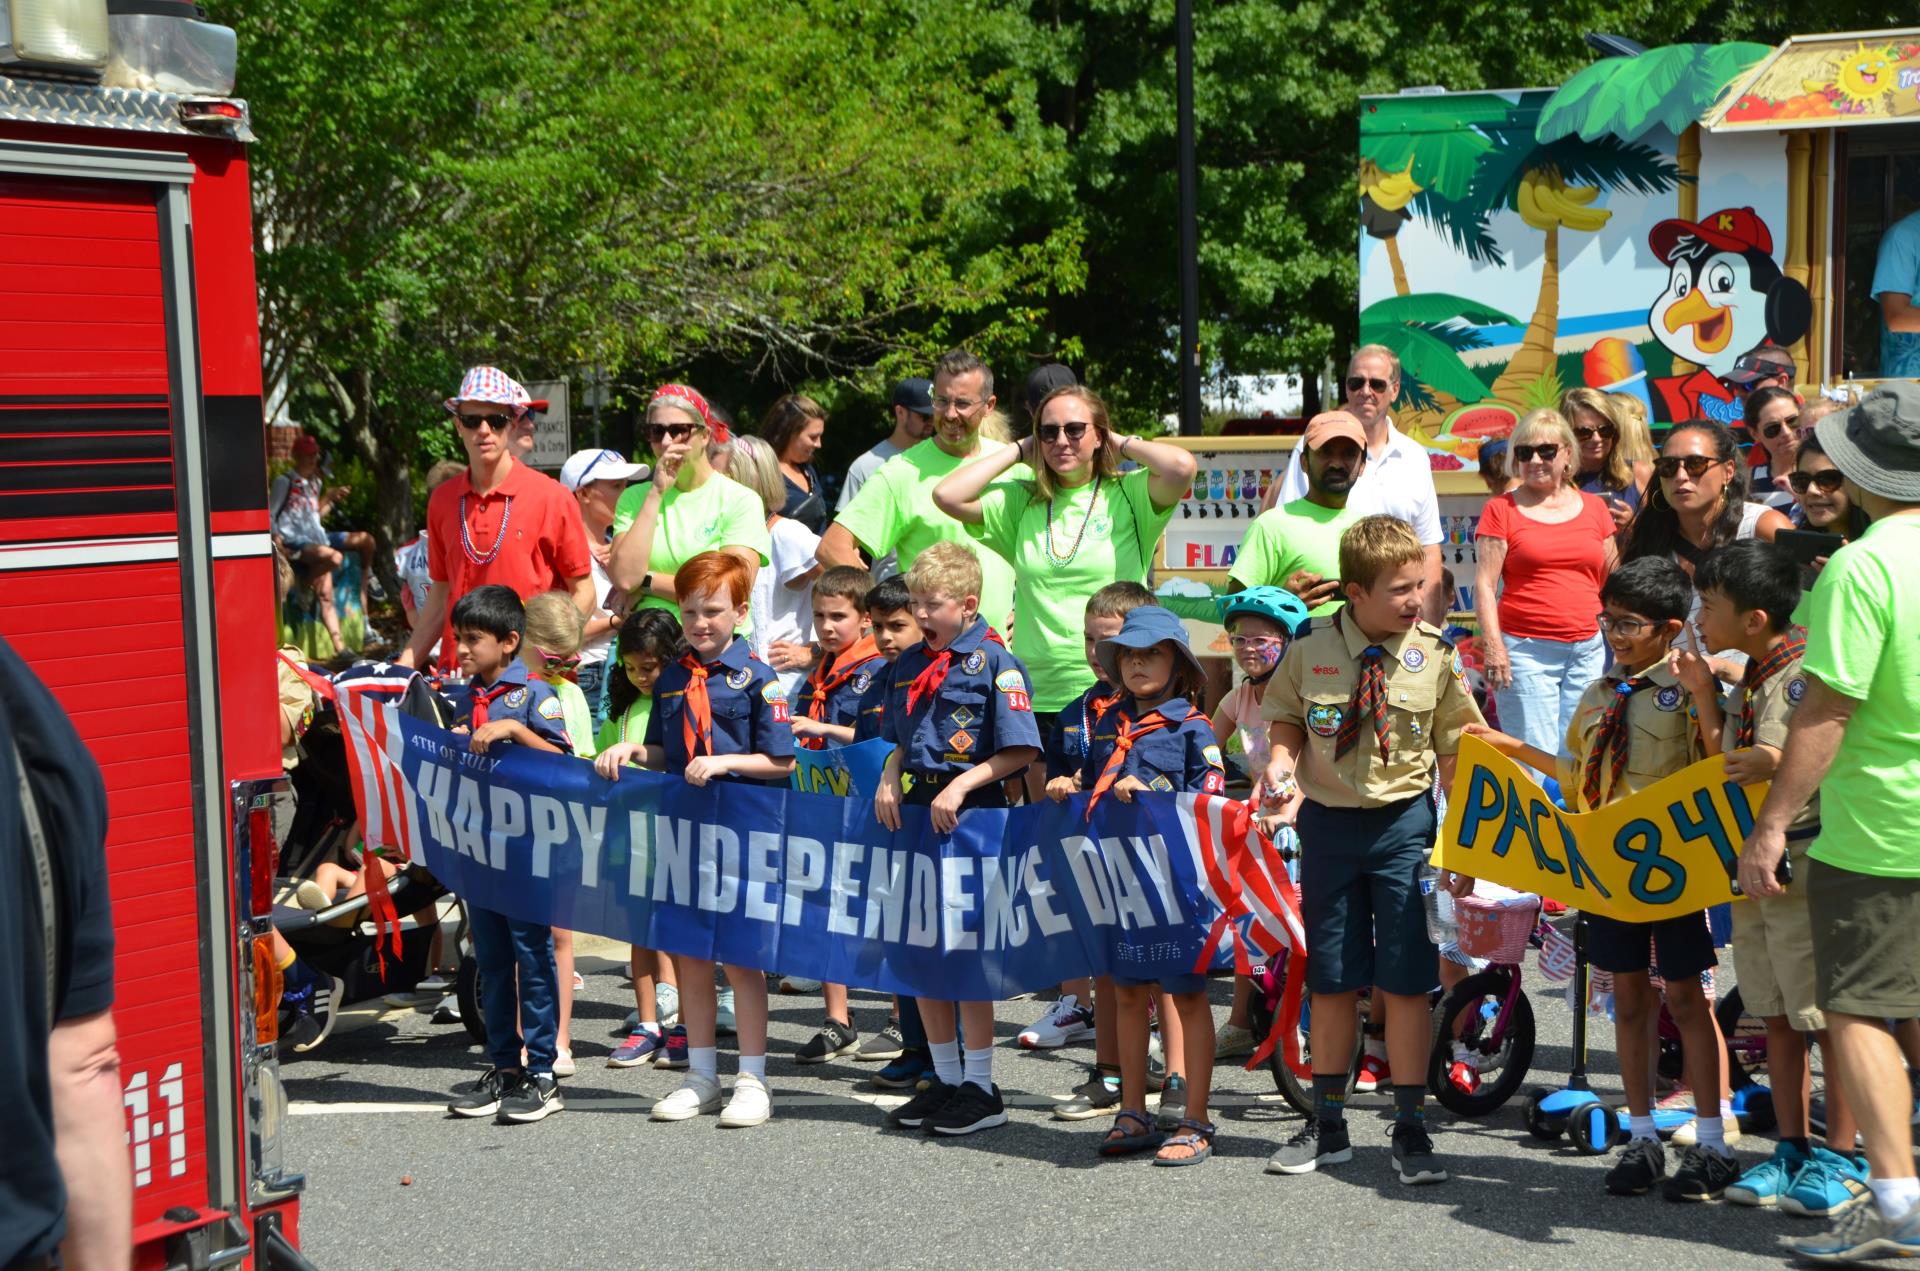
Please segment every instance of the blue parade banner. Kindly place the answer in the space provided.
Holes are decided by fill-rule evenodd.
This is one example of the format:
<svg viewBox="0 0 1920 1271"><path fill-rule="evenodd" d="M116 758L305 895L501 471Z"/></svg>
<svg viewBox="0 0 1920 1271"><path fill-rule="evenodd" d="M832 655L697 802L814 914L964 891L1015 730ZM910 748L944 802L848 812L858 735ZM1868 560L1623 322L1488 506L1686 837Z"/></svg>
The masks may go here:
<svg viewBox="0 0 1920 1271"><path fill-rule="evenodd" d="M726 783L694 788L677 775L628 770L609 783L584 761L507 745L472 754L467 739L383 708L359 760L367 789L379 788L396 844L473 906L674 953L889 992L951 1000L993 1000L1093 973L1151 979L1208 965L1227 936L1269 953L1305 945L1283 864L1237 803L1218 796L1142 794L1131 804L1103 798L1089 824L1084 795L1064 804L966 812L952 835L934 834L925 808L905 808L899 833L879 826L868 795L848 796ZM842 765L816 767L829 790L838 772L856 792L872 756L842 754Z"/></svg>
<svg viewBox="0 0 1920 1271"><path fill-rule="evenodd" d="M894 748L893 742L883 739L871 739L849 746L817 750L800 749L796 751L796 764L791 779L793 790L810 793L826 793L870 801L878 789L885 765Z"/></svg>

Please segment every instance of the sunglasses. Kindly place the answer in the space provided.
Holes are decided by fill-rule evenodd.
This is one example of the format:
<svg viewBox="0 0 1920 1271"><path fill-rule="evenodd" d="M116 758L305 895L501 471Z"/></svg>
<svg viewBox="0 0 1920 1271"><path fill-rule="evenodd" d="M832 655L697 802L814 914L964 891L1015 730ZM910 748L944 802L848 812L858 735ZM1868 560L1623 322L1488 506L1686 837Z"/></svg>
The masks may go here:
<svg viewBox="0 0 1920 1271"><path fill-rule="evenodd" d="M1684 466L1689 478L1697 480L1716 465L1726 461L1703 455L1694 455L1682 457L1659 457L1654 464L1656 475L1663 480L1672 480Z"/></svg>
<svg viewBox="0 0 1920 1271"><path fill-rule="evenodd" d="M1035 431L1043 444L1052 445L1058 441L1063 432L1070 442L1077 443L1082 440L1091 425L1088 421L1071 421L1064 424L1040 424Z"/></svg>
<svg viewBox="0 0 1920 1271"><path fill-rule="evenodd" d="M1817 486L1823 493L1830 494L1836 493L1844 486L1845 478L1841 471L1836 468L1813 473L1796 471L1788 475L1788 482L1791 489L1796 495L1804 495Z"/></svg>
<svg viewBox="0 0 1920 1271"><path fill-rule="evenodd" d="M1560 451L1560 446L1555 442L1536 445L1517 445L1512 447L1512 453L1517 460L1522 463L1530 462L1536 456L1544 462L1551 462L1556 459Z"/></svg>
<svg viewBox="0 0 1920 1271"><path fill-rule="evenodd" d="M1384 379L1359 376L1348 376L1344 383L1348 393L1356 393L1363 389L1369 389L1376 394L1384 394L1390 386L1390 381Z"/></svg>
<svg viewBox="0 0 1920 1271"><path fill-rule="evenodd" d="M1584 442L1596 437L1600 437L1610 441L1618 438L1618 429L1611 424L1596 426L1575 426L1573 430L1574 434L1579 441Z"/></svg>
<svg viewBox="0 0 1920 1271"><path fill-rule="evenodd" d="M646 429L652 445L657 446L664 440L670 438L677 443L687 440L698 426L690 423L665 424L649 424Z"/></svg>
<svg viewBox="0 0 1920 1271"><path fill-rule="evenodd" d="M505 431L512 423L513 417L505 413L492 413L477 415L461 413L455 415L461 427L468 430L476 430L484 424L496 433Z"/></svg>
<svg viewBox="0 0 1920 1271"><path fill-rule="evenodd" d="M533 646L533 650L541 659L548 674L560 673L576 669L582 662L580 655L564 656L557 655L537 646Z"/></svg>
<svg viewBox="0 0 1920 1271"><path fill-rule="evenodd" d="M1797 427L1801 416L1797 412L1778 420L1774 421L1764 426L1761 431L1761 436L1765 439L1770 441L1775 439L1783 432Z"/></svg>

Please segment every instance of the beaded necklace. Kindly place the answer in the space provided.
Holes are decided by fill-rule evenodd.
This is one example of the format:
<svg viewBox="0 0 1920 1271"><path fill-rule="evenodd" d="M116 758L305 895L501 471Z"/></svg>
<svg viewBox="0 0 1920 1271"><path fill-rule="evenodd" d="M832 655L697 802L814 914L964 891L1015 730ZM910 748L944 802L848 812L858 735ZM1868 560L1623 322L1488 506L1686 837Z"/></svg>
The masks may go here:
<svg viewBox="0 0 1920 1271"><path fill-rule="evenodd" d="M467 515L467 505L468 495L462 493L459 503L461 542L463 551L468 560L477 566L487 566L497 557L503 545L509 522L514 496L505 495L501 523L492 546L484 555L476 551L472 543Z"/></svg>
<svg viewBox="0 0 1920 1271"><path fill-rule="evenodd" d="M1063 556L1056 551L1052 521L1053 500L1048 500L1046 506L1046 534L1045 547L1047 558L1058 567L1072 563L1081 547L1086 531L1098 506L1098 498L1103 476L1096 476L1088 508L1069 551Z"/></svg>

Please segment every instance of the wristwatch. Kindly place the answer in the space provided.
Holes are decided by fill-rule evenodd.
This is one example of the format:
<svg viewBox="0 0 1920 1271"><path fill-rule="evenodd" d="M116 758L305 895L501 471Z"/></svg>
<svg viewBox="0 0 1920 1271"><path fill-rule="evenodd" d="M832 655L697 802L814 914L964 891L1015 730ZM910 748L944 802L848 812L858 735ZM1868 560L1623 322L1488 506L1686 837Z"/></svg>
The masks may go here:
<svg viewBox="0 0 1920 1271"><path fill-rule="evenodd" d="M652 595L653 574L649 572L644 574L638 585L637 590L642 596L648 596Z"/></svg>

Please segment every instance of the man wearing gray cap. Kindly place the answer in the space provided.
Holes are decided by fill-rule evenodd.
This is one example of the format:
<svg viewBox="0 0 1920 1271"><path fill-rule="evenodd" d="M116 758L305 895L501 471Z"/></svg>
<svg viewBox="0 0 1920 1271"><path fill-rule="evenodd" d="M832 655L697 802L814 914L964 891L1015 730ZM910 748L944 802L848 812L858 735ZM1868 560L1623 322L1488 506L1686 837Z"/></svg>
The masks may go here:
<svg viewBox="0 0 1920 1271"><path fill-rule="evenodd" d="M931 436L934 428L931 381L925 378L908 378L895 384L892 399L893 429L889 437L855 459L849 468L836 505L836 513L845 511L860 488L883 463ZM878 581L899 573L896 556L890 553L873 565L873 576Z"/></svg>
<svg viewBox="0 0 1920 1271"><path fill-rule="evenodd" d="M1783 890L1774 874L1786 850L1786 826L1818 789L1823 822L1807 855L1805 886L1812 923L1816 1002L1826 1014L1831 1040L1830 1064L1858 1116L1866 1141L1871 1193L1825 1233L1789 1242L1804 1258L1838 1260L1920 1255L1920 1189L1912 1155L1912 1091L1888 1021L1920 1017L1920 837L1913 811L1920 784L1920 384L1893 381L1872 391L1857 407L1820 419L1815 435L1872 521L1863 535L1834 554L1797 616L1808 630L1803 683L1788 686L1803 692L1769 794L1739 858L1738 881L1745 895L1768 897Z"/></svg>

